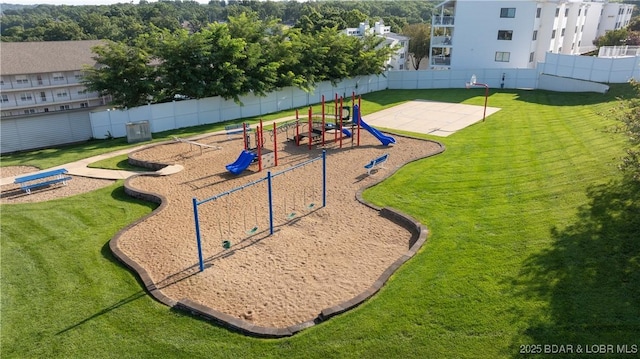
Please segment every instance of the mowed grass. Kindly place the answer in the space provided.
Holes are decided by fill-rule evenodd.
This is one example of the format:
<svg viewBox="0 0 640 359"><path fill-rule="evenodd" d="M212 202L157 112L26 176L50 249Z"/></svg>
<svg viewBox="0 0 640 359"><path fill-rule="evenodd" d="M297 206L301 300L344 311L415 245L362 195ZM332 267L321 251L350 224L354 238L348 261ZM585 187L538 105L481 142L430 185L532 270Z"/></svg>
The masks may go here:
<svg viewBox="0 0 640 359"><path fill-rule="evenodd" d="M607 131L615 123L601 115L616 105L615 95L629 95L629 86L614 86L609 94L564 94L541 91L516 91L492 92L488 105L503 109L482 122L441 140L448 149L441 155L411 163L383 183L365 192L365 198L378 205L395 207L426 223L431 234L419 254L405 264L376 296L359 307L290 338L271 340L249 338L154 302L143 290L136 277L114 259L107 244L119 229L151 211L154 206L126 198L119 184L99 191L46 203L2 206L2 280L1 353L3 358L122 358L190 357L279 358L285 357L310 358L502 358L520 357L521 345L546 345L637 344L640 337L640 199L638 187L624 181L616 168L625 145L623 136ZM417 98L482 105L485 99L478 90L435 90L431 91L383 91L362 97L365 113Z"/></svg>

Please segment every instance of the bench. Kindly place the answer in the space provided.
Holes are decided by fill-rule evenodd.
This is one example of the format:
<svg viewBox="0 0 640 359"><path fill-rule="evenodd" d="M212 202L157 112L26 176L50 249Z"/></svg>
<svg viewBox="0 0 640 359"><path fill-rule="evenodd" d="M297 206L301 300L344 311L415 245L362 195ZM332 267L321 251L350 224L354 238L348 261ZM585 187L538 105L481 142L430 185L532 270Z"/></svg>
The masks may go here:
<svg viewBox="0 0 640 359"><path fill-rule="evenodd" d="M239 135L243 133L244 131L244 127L246 124L248 130L249 123L240 123L240 124L228 125L224 127L225 131L226 131L227 139L231 139L234 135Z"/></svg>
<svg viewBox="0 0 640 359"><path fill-rule="evenodd" d="M32 189L49 186L53 184L60 183L66 186L66 181L70 180L73 178L68 176L63 175L69 171L63 168L34 174L20 177L17 177L14 181L15 184L20 184L20 188L28 194L30 194Z"/></svg>
<svg viewBox="0 0 640 359"><path fill-rule="evenodd" d="M377 167L382 168L384 168L384 163L388 160L389 154L387 153L383 155L372 160L367 164L363 167L367 170L367 174L370 175L372 170Z"/></svg>

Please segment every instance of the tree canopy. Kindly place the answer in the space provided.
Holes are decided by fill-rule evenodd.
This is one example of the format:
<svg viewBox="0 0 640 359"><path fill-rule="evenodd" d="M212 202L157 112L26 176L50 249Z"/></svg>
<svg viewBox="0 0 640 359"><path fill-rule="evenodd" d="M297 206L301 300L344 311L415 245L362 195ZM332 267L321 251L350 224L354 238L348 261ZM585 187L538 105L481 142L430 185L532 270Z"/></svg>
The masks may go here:
<svg viewBox="0 0 640 359"><path fill-rule="evenodd" d="M151 101L169 101L177 97L200 98L217 96L238 101L241 96L251 93L261 96L279 88L295 86L308 91L321 81L337 82L342 79L372 74L382 74L385 70L385 63L396 49L382 45L383 38L371 36L361 38L348 36L334 28L322 27L309 34L298 28L287 27L275 20L262 21L252 12L229 18L229 23L209 24L193 34L185 28L172 31L152 26L148 33L140 35L128 43L110 42L106 45L95 47L95 59L99 66L85 68L84 82L90 90L112 95L114 105L124 107L138 106Z"/></svg>
<svg viewBox="0 0 640 359"><path fill-rule="evenodd" d="M371 22L382 20L395 32L400 32L403 27L411 23L429 22L432 11L436 3L428 1L393 1L385 0L363 1L328 1L300 2L291 0L287 1L259 1L251 0L211 1L207 4L200 4L196 1L164 0L153 2L142 0L138 4L124 3L109 5L84 5L80 6L54 5L42 5L18 7L14 6L4 8L0 21L1 37L2 41L40 41L63 40L103 39L115 41L130 41L139 35L150 31L152 27L174 31L183 28L196 33L211 23L228 22L231 17L237 17L243 13L255 13L258 19L264 21L280 19L283 24L300 28L303 32L318 31L325 27L341 29L348 27L357 27L360 22L367 20Z"/></svg>

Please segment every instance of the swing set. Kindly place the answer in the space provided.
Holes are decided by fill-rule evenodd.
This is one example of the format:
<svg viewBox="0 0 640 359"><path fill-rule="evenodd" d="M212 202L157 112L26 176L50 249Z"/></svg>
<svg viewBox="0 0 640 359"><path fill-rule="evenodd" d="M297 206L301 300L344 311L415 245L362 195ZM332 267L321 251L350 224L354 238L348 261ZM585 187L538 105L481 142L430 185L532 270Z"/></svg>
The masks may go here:
<svg viewBox="0 0 640 359"><path fill-rule="evenodd" d="M254 181L200 201L194 197L192 198L197 246L200 272L204 271L204 264L200 223L198 209L200 205L211 202L266 181L267 185L269 220L269 235L274 234L274 213L272 183L273 179L288 172L298 169L320 160L322 161L322 207L326 207L326 150L323 150L322 155L306 161L274 174L268 171L267 176ZM259 231L257 204L254 204L254 226L244 232L248 235L253 235ZM225 250L231 248L232 244L230 238L224 238L221 220L218 218L218 225L222 241L222 245ZM228 203L227 204L228 235L230 236L231 232L231 215ZM293 198L293 211L288 213L286 216L289 220L296 216L295 209L295 195ZM246 211L243 211L243 220L244 228L248 228ZM316 204L312 202L306 206L309 210L315 208ZM306 198L306 188L302 196ZM286 196L285 198L285 214L286 212Z"/></svg>

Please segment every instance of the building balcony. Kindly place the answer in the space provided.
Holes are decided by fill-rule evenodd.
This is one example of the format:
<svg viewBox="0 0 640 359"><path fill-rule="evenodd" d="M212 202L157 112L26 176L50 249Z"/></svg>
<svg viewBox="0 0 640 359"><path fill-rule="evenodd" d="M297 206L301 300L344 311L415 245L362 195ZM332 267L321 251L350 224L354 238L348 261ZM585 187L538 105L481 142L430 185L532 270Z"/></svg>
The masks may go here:
<svg viewBox="0 0 640 359"><path fill-rule="evenodd" d="M432 37L431 42L432 46L444 47L453 45L452 44L452 40L451 36L436 36Z"/></svg>
<svg viewBox="0 0 640 359"><path fill-rule="evenodd" d="M454 17L452 16L447 15L441 16L437 15L433 15L432 18L432 25L439 26L453 26L454 24Z"/></svg>
<svg viewBox="0 0 640 359"><path fill-rule="evenodd" d="M450 66L451 64L451 60L449 56L441 55L436 55L431 58L431 65L434 66Z"/></svg>

